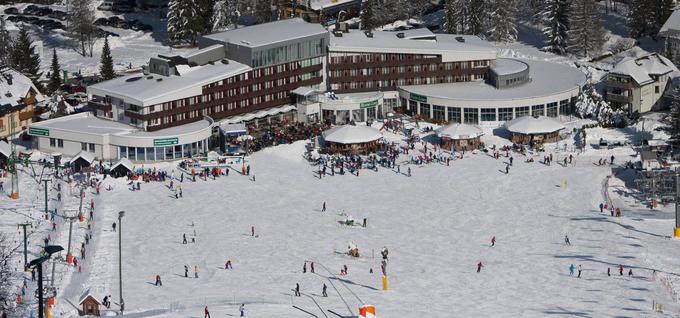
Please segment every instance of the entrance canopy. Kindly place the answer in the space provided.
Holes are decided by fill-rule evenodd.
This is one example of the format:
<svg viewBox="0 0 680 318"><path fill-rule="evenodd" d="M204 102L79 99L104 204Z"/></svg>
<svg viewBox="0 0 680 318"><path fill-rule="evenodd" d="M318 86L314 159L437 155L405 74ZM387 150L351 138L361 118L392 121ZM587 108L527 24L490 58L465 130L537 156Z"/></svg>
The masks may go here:
<svg viewBox="0 0 680 318"><path fill-rule="evenodd" d="M366 126L344 125L327 130L323 133L324 141L342 144L351 144L366 143L378 140L384 136L376 129Z"/></svg>

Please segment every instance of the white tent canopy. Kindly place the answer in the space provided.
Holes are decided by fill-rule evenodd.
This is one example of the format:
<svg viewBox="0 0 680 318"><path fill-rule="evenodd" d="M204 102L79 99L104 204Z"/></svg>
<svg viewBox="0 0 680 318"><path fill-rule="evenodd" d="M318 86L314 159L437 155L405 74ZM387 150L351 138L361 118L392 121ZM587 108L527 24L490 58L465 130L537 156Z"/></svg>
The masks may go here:
<svg viewBox="0 0 680 318"><path fill-rule="evenodd" d="M9 158L11 154L11 147L8 143L4 141L0 141L0 154L1 154L7 158Z"/></svg>
<svg viewBox="0 0 680 318"><path fill-rule="evenodd" d="M93 163L95 158L94 154L91 153L86 151L81 151L78 153L69 161L71 164L75 162L78 158L82 158L84 160L89 164L91 164Z"/></svg>
<svg viewBox="0 0 680 318"><path fill-rule="evenodd" d="M345 144L365 143L375 141L383 137L381 133L377 129L366 126L344 125L327 130L323 134L324 140L329 142Z"/></svg>
<svg viewBox="0 0 680 318"><path fill-rule="evenodd" d="M111 168L111 170L113 170L120 166L127 168L129 171L133 171L134 166L130 160L126 158L121 158L120 160L113 164L113 165Z"/></svg>
<svg viewBox="0 0 680 318"><path fill-rule="evenodd" d="M528 134L543 134L552 133L563 129L566 127L558 122L548 117L544 116L533 117L531 116L524 116L512 120L506 123L505 126L507 130L513 133Z"/></svg>
<svg viewBox="0 0 680 318"><path fill-rule="evenodd" d="M454 123L449 125L442 127L437 130L437 135L441 138L443 137L453 139L471 139L479 137L483 135L482 129L476 126L466 124Z"/></svg>

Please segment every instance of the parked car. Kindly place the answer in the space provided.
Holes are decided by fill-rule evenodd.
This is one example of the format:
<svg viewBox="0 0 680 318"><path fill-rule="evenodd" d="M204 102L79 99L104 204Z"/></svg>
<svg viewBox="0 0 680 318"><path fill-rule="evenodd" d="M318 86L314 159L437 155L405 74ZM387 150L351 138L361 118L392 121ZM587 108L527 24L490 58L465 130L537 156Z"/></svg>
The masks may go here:
<svg viewBox="0 0 680 318"><path fill-rule="evenodd" d="M8 7L10 8L6 8L4 11L5 14L19 14L19 10L17 8L13 7Z"/></svg>
<svg viewBox="0 0 680 318"><path fill-rule="evenodd" d="M99 18L94 21L94 25L99 26L108 26L109 24L109 20L106 18Z"/></svg>
<svg viewBox="0 0 680 318"><path fill-rule="evenodd" d="M82 92L76 92L66 97L67 100L74 100L78 102L79 103L87 103L88 99L88 97L86 93Z"/></svg>
<svg viewBox="0 0 680 318"><path fill-rule="evenodd" d="M62 20L66 20L67 16L68 16L66 12L58 10L53 10L52 13L48 14L48 17L55 19Z"/></svg>
<svg viewBox="0 0 680 318"><path fill-rule="evenodd" d="M97 7L98 10L105 11L112 11L113 7L113 2L109 1L104 1L102 4Z"/></svg>

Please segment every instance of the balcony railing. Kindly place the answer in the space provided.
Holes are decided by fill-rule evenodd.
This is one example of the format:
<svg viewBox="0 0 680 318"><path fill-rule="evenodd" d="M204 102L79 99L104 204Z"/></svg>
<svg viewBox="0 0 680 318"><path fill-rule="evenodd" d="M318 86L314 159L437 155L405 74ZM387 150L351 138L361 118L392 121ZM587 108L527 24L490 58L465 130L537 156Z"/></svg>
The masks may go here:
<svg viewBox="0 0 680 318"><path fill-rule="evenodd" d="M88 106L93 109L102 111L106 112L110 112L112 109L112 107L110 103L108 103L97 101L88 101Z"/></svg>
<svg viewBox="0 0 680 318"><path fill-rule="evenodd" d="M610 101L625 103L631 103L632 101L632 96L620 95L619 94L607 93L607 100Z"/></svg>

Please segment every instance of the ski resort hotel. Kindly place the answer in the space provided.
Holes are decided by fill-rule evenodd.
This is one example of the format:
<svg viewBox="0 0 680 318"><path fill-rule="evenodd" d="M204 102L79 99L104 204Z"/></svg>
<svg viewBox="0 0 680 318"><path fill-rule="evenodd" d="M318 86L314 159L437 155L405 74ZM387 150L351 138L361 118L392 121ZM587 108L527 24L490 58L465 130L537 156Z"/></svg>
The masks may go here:
<svg viewBox="0 0 680 318"><path fill-rule="evenodd" d="M539 115L555 117L573 112L575 101L586 78L579 69L566 65L532 60L499 58L496 48L477 37L464 35L435 34L424 28L399 32L349 30L343 25L332 31L299 19L290 19L227 31L202 37L197 50L185 55L152 57L142 73L120 77L88 87L90 113L83 113L31 124L28 133L36 139L40 150L72 156L81 151L92 152L97 159L116 160L123 158L138 162L170 160L192 156L209 149L208 140L214 132L229 133L219 127L230 127L237 123L254 126L279 122L327 122L335 124L379 120L391 112L399 112L437 123L458 123L497 126L518 117Z"/></svg>

